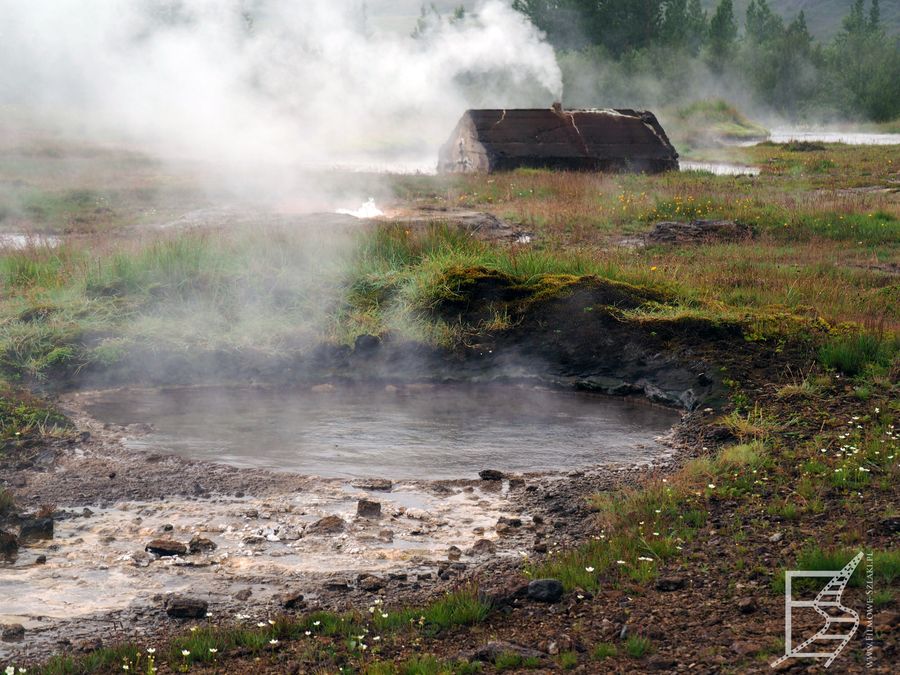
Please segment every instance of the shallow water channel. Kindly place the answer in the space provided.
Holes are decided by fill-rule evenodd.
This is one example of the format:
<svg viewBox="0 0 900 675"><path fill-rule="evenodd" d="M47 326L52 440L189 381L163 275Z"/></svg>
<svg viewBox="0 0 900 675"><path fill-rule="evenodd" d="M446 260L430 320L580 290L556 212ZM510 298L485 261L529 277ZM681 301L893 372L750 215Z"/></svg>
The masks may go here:
<svg viewBox="0 0 900 675"><path fill-rule="evenodd" d="M655 440L680 419L677 412L640 403L587 394L523 387L444 385L317 387L287 391L243 388L130 389L101 393L85 407L96 419L120 425L149 424L150 432L125 439L126 444L134 449L178 454L187 457L246 467L273 469L329 477L373 477L430 479L474 477L484 467L521 472L563 470L600 464L647 461L660 452Z"/></svg>

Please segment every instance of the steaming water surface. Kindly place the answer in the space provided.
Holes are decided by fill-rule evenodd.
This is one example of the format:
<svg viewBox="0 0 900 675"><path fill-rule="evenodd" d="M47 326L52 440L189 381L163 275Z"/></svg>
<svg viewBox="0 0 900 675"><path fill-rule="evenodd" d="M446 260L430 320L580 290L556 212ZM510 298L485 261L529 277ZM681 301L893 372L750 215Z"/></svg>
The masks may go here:
<svg viewBox="0 0 900 675"><path fill-rule="evenodd" d="M103 394L88 406L89 413L104 421L125 425L147 422L153 426L152 433L125 441L132 448L166 452L243 467L269 468L330 477L446 478L471 477L484 467L513 471L548 471L610 463L647 461L662 452L656 439L680 419L676 412L639 403L583 394L514 387L445 385L400 388L360 387L286 392L249 389L214 389L127 390Z"/></svg>

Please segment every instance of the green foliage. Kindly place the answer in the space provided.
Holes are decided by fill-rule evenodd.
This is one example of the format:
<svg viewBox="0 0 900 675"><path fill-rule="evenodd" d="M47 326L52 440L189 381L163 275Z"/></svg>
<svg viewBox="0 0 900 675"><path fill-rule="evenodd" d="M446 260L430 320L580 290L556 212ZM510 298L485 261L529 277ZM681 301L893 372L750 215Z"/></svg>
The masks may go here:
<svg viewBox="0 0 900 675"><path fill-rule="evenodd" d="M592 655L595 660L601 661L614 656L617 655L618 651L615 645L608 643L599 643L594 648Z"/></svg>
<svg viewBox="0 0 900 675"><path fill-rule="evenodd" d="M833 13L837 7L809 7L809 18L803 10L782 19L767 0L753 0L747 5L744 35L740 35L733 0L718 0L711 16L706 15L699 0L642 1L626 0L593 1L516 0L515 5L548 34L550 41L563 52L561 62L568 99L580 105L595 105L598 92L603 92L604 101L617 105L655 104L684 101L693 80L703 77L703 65L746 86L761 104L794 116L831 114L887 121L900 116L900 37L885 30L877 0L868 4L855 0L841 30L827 44L815 41L809 29L807 19L820 20L819 13ZM582 30L571 30L577 24Z"/></svg>
<svg viewBox="0 0 900 675"><path fill-rule="evenodd" d="M884 337L868 333L861 333L854 335L834 338L821 347L819 353L819 360L825 366L839 371L847 375L853 376L861 374L871 365L880 366L888 366L900 349L900 340L894 336Z"/></svg>
<svg viewBox="0 0 900 675"><path fill-rule="evenodd" d="M648 638L637 635L632 635L627 638L625 644L625 651L631 658L642 658L652 652L652 643Z"/></svg>
<svg viewBox="0 0 900 675"><path fill-rule="evenodd" d="M814 571L839 570L846 566L861 549L847 549L825 548L815 545L810 545L801 552L791 569ZM876 587L892 587L900 578L900 550L889 549L872 551L872 559L873 577ZM855 570L848 583L849 587L860 587L864 586L868 560L865 556ZM798 587L809 590L819 590L823 583L810 579L800 579L793 581ZM785 582L783 571L773 579L773 590L777 593L783 593Z"/></svg>
<svg viewBox="0 0 900 675"><path fill-rule="evenodd" d="M574 651L567 651L559 653L557 660L560 667L564 670L568 670L574 668L578 665L578 653Z"/></svg>
<svg viewBox="0 0 900 675"><path fill-rule="evenodd" d="M503 672L508 670L523 669L532 669L541 667L541 660L535 657L524 657L519 654L512 652L506 652L497 656L494 663L495 667L498 672Z"/></svg>
<svg viewBox="0 0 900 675"><path fill-rule="evenodd" d="M42 401L22 391L17 391L5 386L0 383L0 452L2 452L3 441L9 441L24 437L34 433L49 433L70 427L71 423L60 413L50 407Z"/></svg>

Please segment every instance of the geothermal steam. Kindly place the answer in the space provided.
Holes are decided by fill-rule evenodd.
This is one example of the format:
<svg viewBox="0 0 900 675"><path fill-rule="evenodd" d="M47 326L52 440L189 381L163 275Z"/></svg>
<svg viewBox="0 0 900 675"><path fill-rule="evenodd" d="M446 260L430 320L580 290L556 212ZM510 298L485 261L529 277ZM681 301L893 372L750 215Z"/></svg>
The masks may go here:
<svg viewBox="0 0 900 675"><path fill-rule="evenodd" d="M64 112L77 133L137 141L167 156L193 157L242 166L297 163L321 166L336 163L434 160L437 148L466 106L545 106L561 93L561 76L552 49L527 19L499 0L484 1L464 21L438 21L419 38L373 30L360 0L305 0L299 3L263 0L55 0L51 3L0 0L0 101Z"/></svg>

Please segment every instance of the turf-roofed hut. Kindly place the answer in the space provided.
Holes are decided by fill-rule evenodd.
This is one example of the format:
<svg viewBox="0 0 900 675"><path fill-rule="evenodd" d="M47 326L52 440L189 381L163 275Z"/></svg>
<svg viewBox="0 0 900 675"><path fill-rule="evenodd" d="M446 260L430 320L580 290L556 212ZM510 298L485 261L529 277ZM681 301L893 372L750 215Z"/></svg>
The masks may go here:
<svg viewBox="0 0 900 675"><path fill-rule="evenodd" d="M559 104L547 109L469 110L463 115L449 139L440 150L438 170L444 173L467 173L500 171L521 168L545 168L586 171L620 171L655 173L678 169L678 155L655 116L650 112L625 109L579 110L564 110Z"/></svg>

